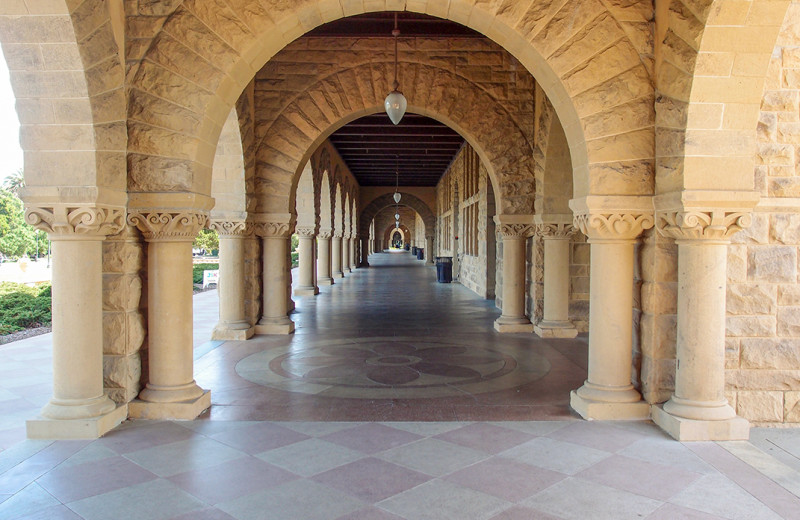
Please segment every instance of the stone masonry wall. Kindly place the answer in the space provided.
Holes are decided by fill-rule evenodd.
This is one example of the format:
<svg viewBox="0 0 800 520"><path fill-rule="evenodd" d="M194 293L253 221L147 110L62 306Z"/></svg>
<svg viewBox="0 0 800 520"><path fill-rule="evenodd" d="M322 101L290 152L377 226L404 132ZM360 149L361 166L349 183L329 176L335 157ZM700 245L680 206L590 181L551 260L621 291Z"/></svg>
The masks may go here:
<svg viewBox="0 0 800 520"><path fill-rule="evenodd" d="M104 387L110 398L120 404L128 402L135 398L141 388L142 374L146 369L146 346L144 342L146 334L144 300L143 294L146 283L140 274L144 266L143 243L138 232L132 228L128 227L122 232L105 240L103 244L103 361Z"/></svg>

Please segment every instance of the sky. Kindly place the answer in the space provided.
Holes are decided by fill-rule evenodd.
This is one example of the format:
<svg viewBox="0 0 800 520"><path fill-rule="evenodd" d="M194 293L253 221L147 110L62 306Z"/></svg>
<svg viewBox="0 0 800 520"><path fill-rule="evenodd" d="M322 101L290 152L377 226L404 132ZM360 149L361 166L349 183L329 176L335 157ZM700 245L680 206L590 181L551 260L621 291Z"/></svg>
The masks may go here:
<svg viewBox="0 0 800 520"><path fill-rule="evenodd" d="M19 145L19 123L15 109L15 99L11 88L7 66L4 58L0 51L0 181L10 174L23 167L23 155Z"/></svg>

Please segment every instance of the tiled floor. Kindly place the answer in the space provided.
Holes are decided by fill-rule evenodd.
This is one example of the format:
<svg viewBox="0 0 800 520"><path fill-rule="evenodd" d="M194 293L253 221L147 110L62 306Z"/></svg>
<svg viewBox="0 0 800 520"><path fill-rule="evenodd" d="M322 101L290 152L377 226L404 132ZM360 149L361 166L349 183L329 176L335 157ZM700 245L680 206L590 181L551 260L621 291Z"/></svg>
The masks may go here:
<svg viewBox="0 0 800 520"><path fill-rule="evenodd" d="M297 332L294 336L225 343L205 341L216 320L216 293L196 295L195 330L196 374L201 385L212 390L214 407L199 420L187 422L128 422L102 439L91 441L22 441L24 419L32 416L50 395L49 335L0 347L0 492L0 519L353 519L662 519L800 519L800 433L788 430L754 429L752 442L682 444L668 438L651 423L601 423L578 420L567 410L567 393L585 378L585 340L547 342L528 335L501 336L487 331L498 312L459 286L433 283L433 272L409 256L373 255L373 269L359 270L317 296L298 298Z"/></svg>

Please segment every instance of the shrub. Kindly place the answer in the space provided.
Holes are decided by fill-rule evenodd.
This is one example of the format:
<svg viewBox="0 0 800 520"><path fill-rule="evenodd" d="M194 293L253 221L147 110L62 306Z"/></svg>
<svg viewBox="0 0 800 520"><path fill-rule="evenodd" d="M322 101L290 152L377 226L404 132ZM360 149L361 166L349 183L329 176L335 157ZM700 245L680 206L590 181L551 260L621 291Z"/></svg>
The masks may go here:
<svg viewBox="0 0 800 520"><path fill-rule="evenodd" d="M294 268L299 266L299 252L295 251L294 251L292 252L291 253L291 267Z"/></svg>
<svg viewBox="0 0 800 520"><path fill-rule="evenodd" d="M51 325L51 287L49 283L34 287L10 282L2 282L0 286L0 336L24 329Z"/></svg>

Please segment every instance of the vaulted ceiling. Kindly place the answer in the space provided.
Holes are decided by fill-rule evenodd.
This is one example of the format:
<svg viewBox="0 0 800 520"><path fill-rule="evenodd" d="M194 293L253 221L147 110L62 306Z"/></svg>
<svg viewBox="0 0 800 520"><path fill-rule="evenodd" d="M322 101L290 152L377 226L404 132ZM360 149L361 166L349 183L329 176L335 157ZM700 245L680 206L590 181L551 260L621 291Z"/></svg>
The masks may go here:
<svg viewBox="0 0 800 520"><path fill-rule="evenodd" d="M465 141L459 134L443 124L424 116L407 113L399 125L394 126L384 112L360 118L346 125L331 135L330 139L361 186L395 186L397 171L400 185L409 186L435 186ZM307 35L311 37L350 38L367 37L381 37L392 38L395 12L380 12L341 19L321 26ZM445 20L421 14L399 12L398 25L402 38L414 37L423 38L483 38L480 34L464 26Z"/></svg>

